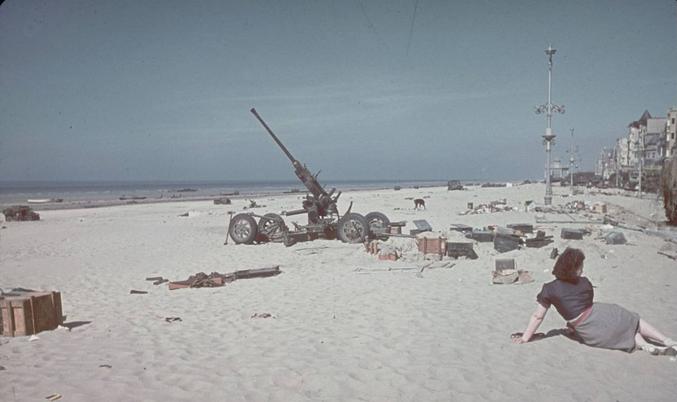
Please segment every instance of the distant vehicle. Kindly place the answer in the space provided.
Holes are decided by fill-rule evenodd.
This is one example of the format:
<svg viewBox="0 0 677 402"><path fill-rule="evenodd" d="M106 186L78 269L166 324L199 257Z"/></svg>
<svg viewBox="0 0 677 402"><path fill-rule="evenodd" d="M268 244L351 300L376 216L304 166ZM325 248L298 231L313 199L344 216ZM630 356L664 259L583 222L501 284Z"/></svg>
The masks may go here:
<svg viewBox="0 0 677 402"><path fill-rule="evenodd" d="M448 183L448 191L457 190L463 190L464 188L460 181L458 180L449 180Z"/></svg>

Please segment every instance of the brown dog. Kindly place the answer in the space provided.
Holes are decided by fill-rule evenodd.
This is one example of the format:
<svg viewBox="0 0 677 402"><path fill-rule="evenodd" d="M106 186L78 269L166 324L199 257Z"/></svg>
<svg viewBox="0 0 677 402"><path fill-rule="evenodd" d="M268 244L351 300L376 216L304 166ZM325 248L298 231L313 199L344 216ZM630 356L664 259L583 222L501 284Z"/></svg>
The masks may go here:
<svg viewBox="0 0 677 402"><path fill-rule="evenodd" d="M415 209L420 209L418 208L426 209L425 203L424 199L423 199L418 198L413 200L415 205Z"/></svg>

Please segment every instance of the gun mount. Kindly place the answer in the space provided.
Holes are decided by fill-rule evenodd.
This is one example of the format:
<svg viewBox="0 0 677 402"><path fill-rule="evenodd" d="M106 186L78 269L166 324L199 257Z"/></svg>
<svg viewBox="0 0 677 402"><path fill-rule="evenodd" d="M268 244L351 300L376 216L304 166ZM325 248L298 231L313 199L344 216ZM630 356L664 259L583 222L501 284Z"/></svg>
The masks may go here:
<svg viewBox="0 0 677 402"><path fill-rule="evenodd" d="M342 192L337 192L333 187L328 193L317 179L319 172L313 175L308 168L294 157L261 117L253 107L250 111L282 150L290 161L294 169L294 173L307 189L308 193L302 203L302 209L284 212L280 214L269 213L262 216L251 213L243 213L233 216L229 224L228 232L236 244L268 241L283 242L287 245L292 245L298 241L311 240L318 238L338 238L344 242L353 243L363 242L367 237L381 237L385 236L389 222L388 218L380 212L372 212L364 216L351 212L352 201L345 214L339 214L337 202ZM300 214L307 214L308 221L307 225L299 225L294 222L294 230L289 229L280 215L291 216ZM258 224L254 218L259 218Z"/></svg>

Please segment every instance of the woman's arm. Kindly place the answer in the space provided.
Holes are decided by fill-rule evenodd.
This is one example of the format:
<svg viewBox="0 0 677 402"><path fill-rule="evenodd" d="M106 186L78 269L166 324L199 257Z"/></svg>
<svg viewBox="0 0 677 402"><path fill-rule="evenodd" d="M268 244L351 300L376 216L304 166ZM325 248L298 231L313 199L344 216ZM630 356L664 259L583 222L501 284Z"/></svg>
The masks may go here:
<svg viewBox="0 0 677 402"><path fill-rule="evenodd" d="M514 337L512 342L520 344L528 342L531 338L542 322L546 314L548 309L543 306L539 302L537 308L531 316L528 326L524 332L521 337Z"/></svg>

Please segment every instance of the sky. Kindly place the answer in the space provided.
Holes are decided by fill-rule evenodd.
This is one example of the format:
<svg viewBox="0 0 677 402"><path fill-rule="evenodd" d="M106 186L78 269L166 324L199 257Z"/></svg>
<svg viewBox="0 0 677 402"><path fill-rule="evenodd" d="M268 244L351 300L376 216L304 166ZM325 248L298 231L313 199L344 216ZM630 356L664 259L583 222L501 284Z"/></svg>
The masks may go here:
<svg viewBox="0 0 677 402"><path fill-rule="evenodd" d="M555 49L552 83L552 103L565 106L566 113L553 116L553 157L568 160L567 150L577 145L580 169L592 170L601 149L627 134L627 125L647 110L654 116L665 116L669 107L677 105L677 2L673 0L475 0L471 1L435 0L311 0L127 1L8 0L0 5L0 180L25 181L194 180L294 180L290 163L249 110L254 107L296 158L326 180L435 179L517 180L542 178L545 164L544 135L547 119L533 110L547 101L547 60L544 50L550 43Z"/></svg>

